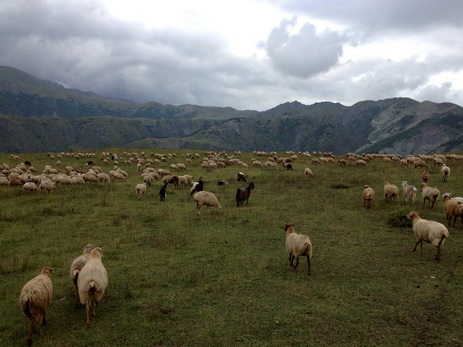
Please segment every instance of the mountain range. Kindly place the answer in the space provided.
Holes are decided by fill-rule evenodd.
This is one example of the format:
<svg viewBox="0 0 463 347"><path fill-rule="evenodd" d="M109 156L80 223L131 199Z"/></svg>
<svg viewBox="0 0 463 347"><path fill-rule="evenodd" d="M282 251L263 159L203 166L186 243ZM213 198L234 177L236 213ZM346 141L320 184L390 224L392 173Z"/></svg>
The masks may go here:
<svg viewBox="0 0 463 347"><path fill-rule="evenodd" d="M181 148L234 151L328 151L335 154L358 153L429 154L463 150L463 108L453 103L419 102L409 98L393 98L376 101L361 101L351 106L330 102L320 102L307 106L297 101L284 103L266 111L238 110L228 107L184 105L164 105L156 102L136 103L130 101L103 97L94 93L65 88L61 85L39 79L15 68L0 66L0 153L83 151L104 148Z"/></svg>

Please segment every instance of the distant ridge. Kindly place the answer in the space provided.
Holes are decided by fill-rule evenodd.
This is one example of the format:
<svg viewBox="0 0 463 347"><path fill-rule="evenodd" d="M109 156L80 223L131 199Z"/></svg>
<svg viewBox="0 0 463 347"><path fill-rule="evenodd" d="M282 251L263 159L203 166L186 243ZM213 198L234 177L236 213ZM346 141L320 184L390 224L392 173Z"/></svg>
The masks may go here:
<svg viewBox="0 0 463 347"><path fill-rule="evenodd" d="M393 98L375 101L361 101L351 106L328 102L305 105L297 101L284 103L262 112L250 110L242 111L227 107L184 105L164 105L154 101L139 104L129 101L102 97L92 92L84 92L74 89L68 89L56 83L41 80L20 70L0 65L0 127L3 134L0 143L0 152L7 153L89 150L112 147L127 148L131 147L152 148L156 147L252 151L256 150L275 151L329 151L339 155L349 152L366 153L423 154L463 150L463 107L450 103L419 102L409 98Z"/></svg>

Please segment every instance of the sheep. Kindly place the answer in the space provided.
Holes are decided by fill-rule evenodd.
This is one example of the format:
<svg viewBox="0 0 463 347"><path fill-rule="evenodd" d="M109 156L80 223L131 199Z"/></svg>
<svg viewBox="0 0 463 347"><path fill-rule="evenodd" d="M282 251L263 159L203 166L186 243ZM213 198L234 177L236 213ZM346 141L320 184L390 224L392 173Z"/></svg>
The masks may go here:
<svg viewBox="0 0 463 347"><path fill-rule="evenodd" d="M311 169L309 168L305 168L304 171L304 175L309 176L314 176L314 175Z"/></svg>
<svg viewBox="0 0 463 347"><path fill-rule="evenodd" d="M32 346L32 337L36 330L36 326L41 320L44 327L46 324L46 311L51 301L53 293L52 274L54 268L46 266L42 269L40 274L27 282L21 290L19 300L23 313L29 318L31 323L28 338L28 345Z"/></svg>
<svg viewBox="0 0 463 347"><path fill-rule="evenodd" d="M74 259L71 265L70 270L70 277L73 283L76 293L76 302L75 304L76 308L79 303L79 294L77 282L78 282L78 277L81 270L88 260L89 256L89 255L93 249L94 248L92 244L86 244L83 248L83 254Z"/></svg>
<svg viewBox="0 0 463 347"><path fill-rule="evenodd" d="M166 182L165 184L161 186L159 194L160 198L161 203L162 202L165 202L166 197L167 185L168 185Z"/></svg>
<svg viewBox="0 0 463 347"><path fill-rule="evenodd" d="M10 186L10 182L7 177L4 176L0 176L0 185L5 186Z"/></svg>
<svg viewBox="0 0 463 347"><path fill-rule="evenodd" d="M250 182L246 188L245 189L237 188L236 194L235 198L236 198L237 207L242 206L245 201L247 205L248 201L248 200L250 196L251 192L255 187L254 183L250 181Z"/></svg>
<svg viewBox="0 0 463 347"><path fill-rule="evenodd" d="M237 177L237 181L240 182L246 182L246 178L244 173L242 172L238 172Z"/></svg>
<svg viewBox="0 0 463 347"><path fill-rule="evenodd" d="M196 203L196 214L200 216L200 210L202 205L206 205L208 209L210 207L208 206L213 206L217 207L218 210L221 210L221 205L218 200L217 197L213 193L206 191L202 191L196 192L193 197Z"/></svg>
<svg viewBox="0 0 463 347"><path fill-rule="evenodd" d="M364 207L368 209L371 207L371 204L375 197L375 191L370 186L366 185L365 185L363 189L363 193Z"/></svg>
<svg viewBox="0 0 463 347"><path fill-rule="evenodd" d="M26 182L23 186L24 191L27 193L31 193L36 192L38 188L34 182Z"/></svg>
<svg viewBox="0 0 463 347"><path fill-rule="evenodd" d="M384 192L385 198L387 202L391 203L397 198L399 191L397 186L393 184L391 184L387 181L384 181L383 186L384 184Z"/></svg>
<svg viewBox="0 0 463 347"><path fill-rule="evenodd" d="M308 236L300 234L294 232L294 223L287 223L284 228L284 230L286 233L286 248L289 254L289 258L290 266L293 270L293 272L297 272L297 268L299 263L299 256L307 256L308 262L308 275L311 275L311 261L313 249L312 244ZM296 259L296 263L294 266L293 263L294 259Z"/></svg>
<svg viewBox="0 0 463 347"><path fill-rule="evenodd" d="M146 193L147 189L147 183L141 183L136 185L135 189L138 200L140 200L142 196Z"/></svg>
<svg viewBox="0 0 463 347"><path fill-rule="evenodd" d="M228 185L228 182L226 180L222 180L218 179L217 182L218 185L224 186Z"/></svg>
<svg viewBox="0 0 463 347"><path fill-rule="evenodd" d="M101 301L108 284L108 277L107 272L101 260L103 253L102 249L99 247L95 247L91 252L88 260L81 270L78 277L78 286L80 302L86 305L86 312L87 316L86 323L86 327L90 328L90 313L93 309L92 317L96 317L96 304Z"/></svg>
<svg viewBox="0 0 463 347"><path fill-rule="evenodd" d="M428 183L426 182L428 181L430 176L428 171L426 170L424 170L421 175L421 178L424 183Z"/></svg>
<svg viewBox="0 0 463 347"><path fill-rule="evenodd" d="M179 183L179 179L177 175L167 175L163 177L162 182L168 184L173 184L176 190L177 188L178 190Z"/></svg>
<svg viewBox="0 0 463 347"><path fill-rule="evenodd" d="M429 186L425 183L423 182L422 181L421 186L423 201L423 207L425 207L426 200L427 201L429 201L429 208L432 209L437 201L438 198L440 194L440 192L437 188Z"/></svg>
<svg viewBox="0 0 463 347"><path fill-rule="evenodd" d="M450 168L445 164L443 164L441 168L442 181L447 183L448 177L450 174Z"/></svg>
<svg viewBox="0 0 463 347"><path fill-rule="evenodd" d="M190 192L190 196L192 196L197 192L202 191L204 188L204 184L201 178L201 176L197 182L192 182Z"/></svg>
<svg viewBox="0 0 463 347"><path fill-rule="evenodd" d="M39 185L39 188L41 192L50 192L55 190L56 189L56 185L55 184L52 180L48 178L44 178Z"/></svg>
<svg viewBox="0 0 463 347"><path fill-rule="evenodd" d="M416 199L417 189L415 186L411 185L409 185L407 181L402 181L402 183L404 198L405 202L410 202L413 204L415 203Z"/></svg>
<svg viewBox="0 0 463 347"><path fill-rule="evenodd" d="M423 241L433 244L437 249L437 253L434 260L440 260L440 256L441 248L449 234L447 228L442 224L438 222L426 220L421 218L417 212L411 211L407 216L408 219L412 221L413 227L413 231L416 241L415 248L414 246L413 252L415 252L419 243L420 245L421 255L423 255Z"/></svg>
<svg viewBox="0 0 463 347"><path fill-rule="evenodd" d="M451 225L452 216L454 219L452 227L453 228L454 228L456 223L457 218L460 217L461 221L461 228L463 228L463 201L457 198L452 198L450 193L445 193L441 196L443 197L444 205L444 213L446 214L446 218L449 228Z"/></svg>

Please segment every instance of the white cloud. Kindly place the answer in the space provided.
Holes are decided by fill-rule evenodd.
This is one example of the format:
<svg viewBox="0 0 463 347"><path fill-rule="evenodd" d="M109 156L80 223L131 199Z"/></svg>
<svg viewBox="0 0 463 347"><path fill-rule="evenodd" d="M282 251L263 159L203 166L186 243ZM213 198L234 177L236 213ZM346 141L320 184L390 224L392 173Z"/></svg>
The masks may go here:
<svg viewBox="0 0 463 347"><path fill-rule="evenodd" d="M70 87L93 91L102 95L120 97L137 101L155 101L165 104L194 104L264 110L284 102L296 100L306 103L328 100L348 105L366 99L381 99L397 96L409 96L421 101L425 98L437 102L449 101L461 104L463 89L463 23L463 3L459 0L414 0L406 1L354 0L348 2L337 0L327 2L316 0L238 0L233 2L174 0L168 2L135 0L129 2L121 0L69 0L64 7L59 0L16 0L3 3L0 10L0 64L19 68L40 78L58 82Z"/></svg>

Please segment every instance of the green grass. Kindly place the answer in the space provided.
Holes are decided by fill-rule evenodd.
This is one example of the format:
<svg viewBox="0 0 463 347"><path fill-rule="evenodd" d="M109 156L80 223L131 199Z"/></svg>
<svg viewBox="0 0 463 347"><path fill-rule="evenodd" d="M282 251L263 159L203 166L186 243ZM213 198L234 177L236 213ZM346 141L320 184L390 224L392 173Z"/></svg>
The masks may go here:
<svg viewBox="0 0 463 347"><path fill-rule="evenodd" d="M256 186L247 205L237 208L234 196L238 185L235 176L243 168L232 166L208 172L200 169L200 158L188 165L187 173L205 180L205 189L216 193L222 205L222 211L203 208L201 217L195 214L195 206L187 188L176 190L169 187L165 204L159 201L158 194L161 184L157 181L139 201L135 194L135 185L142 181L134 163L120 166L130 174L128 180L107 185L61 186L52 194L25 194L20 187L0 187L0 346L19 346L25 344L29 322L21 312L18 300L21 287L45 266L54 266L54 297L48 311L48 324L34 336L34 346L331 346L394 346L431 345L458 346L463 344L463 296L462 229L451 229L439 262L434 261L435 248L425 243L423 256L412 252L414 240L410 227L402 226L403 215L411 210L419 212L424 218L445 222L441 199L433 211L423 207L421 198L412 206L404 204L402 197L390 205L385 202L382 193L382 183L386 180L399 186L402 180L419 186L421 170L375 160L366 168L355 167L352 161L346 168L335 163L312 165L308 158L301 157L293 165L294 171L251 168L245 172ZM104 249L103 262L109 274L109 286L89 329L85 328L85 307L74 308L74 291L69 276L70 264L87 242ZM307 262L303 257L296 275L289 270L283 227L287 222L293 222L297 232L309 235L314 247L311 276L307 276ZM462 162L449 162L452 172L447 183L441 183L438 168L430 167L431 177L429 184L461 196ZM55 164L43 153L21 154L21 160L30 160L39 171L47 164ZM376 197L370 210L364 209L361 194L365 183L375 188ZM203 151L175 150L177 157L154 167L167 169L170 163L184 162L185 153ZM67 165L83 169L84 159L62 158L62 167ZM304 177L303 169L310 166L316 177ZM6 155L0 155L0 163L16 164ZM253 153L243 153L240 158L249 164ZM228 179L229 186L215 185L217 179ZM114 167L99 164L106 173ZM123 156L125 150L113 150ZM143 151L135 148L130 153Z"/></svg>

